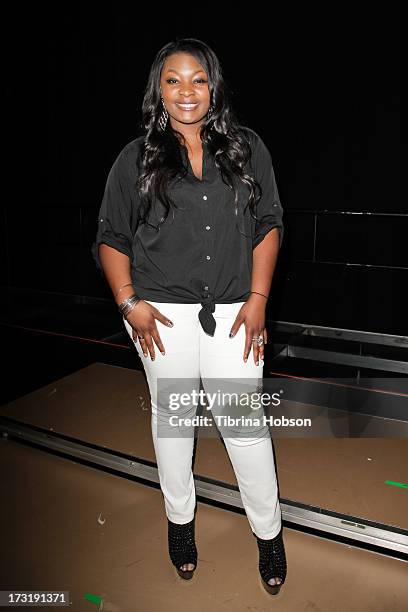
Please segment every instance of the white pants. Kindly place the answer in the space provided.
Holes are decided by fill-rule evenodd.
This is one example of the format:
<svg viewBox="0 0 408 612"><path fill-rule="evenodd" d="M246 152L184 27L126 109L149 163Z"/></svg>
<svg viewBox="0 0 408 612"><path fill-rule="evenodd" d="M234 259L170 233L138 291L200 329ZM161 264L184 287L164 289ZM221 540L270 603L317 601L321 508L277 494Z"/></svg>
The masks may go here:
<svg viewBox="0 0 408 612"><path fill-rule="evenodd" d="M202 304L161 303L145 300L173 322L174 326L170 328L156 319L157 328L165 349L164 357L154 342L155 360L151 360L149 352L144 356L138 340L135 345L144 366L151 398L151 428L161 488L164 498L166 515L173 522L183 524L193 520L196 501L195 488L192 470L192 458L194 446L194 425L184 425L184 419L195 416L197 405L191 402L181 406L176 416L184 418L182 427L169 427L169 416L175 416L167 401L159 401L167 395L161 393L162 381L173 378L173 391L185 392L194 389L199 393L201 380L203 389L206 394L233 388L259 390L263 372L263 359L256 367L251 349L246 364L243 359L245 343L245 327L243 323L234 337L229 339L229 333L243 302L228 304L216 304L213 315L216 321L215 336L210 336L204 332L197 316ZM267 539L275 537L281 529L281 516L271 439L268 427L227 427L223 425L216 425L222 436L234 470L244 508L252 531L260 538ZM226 413L225 404L214 403L210 411L204 410L203 415L209 417ZM123 318L125 328L133 341L132 329L127 320Z"/></svg>

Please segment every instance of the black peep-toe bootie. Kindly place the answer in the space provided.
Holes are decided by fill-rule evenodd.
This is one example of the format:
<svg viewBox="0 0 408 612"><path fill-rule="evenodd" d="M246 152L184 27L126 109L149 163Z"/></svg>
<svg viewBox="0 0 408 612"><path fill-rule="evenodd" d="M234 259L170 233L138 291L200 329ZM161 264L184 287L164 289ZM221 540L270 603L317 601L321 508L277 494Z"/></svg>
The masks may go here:
<svg viewBox="0 0 408 612"><path fill-rule="evenodd" d="M191 579L197 566L197 550L195 542L195 516L189 523L183 524L178 524L171 522L168 518L168 542L170 558L180 577L184 579ZM182 566L186 564L195 564L194 570L189 570L183 571Z"/></svg>
<svg viewBox="0 0 408 612"><path fill-rule="evenodd" d="M278 594L281 587L284 583L287 571L287 567L285 551L281 529L280 533L274 539L265 540L258 537L252 532L257 540L259 555L259 572L262 580L262 584L266 591L273 595ZM268 584L268 581L273 578L280 578L281 584Z"/></svg>

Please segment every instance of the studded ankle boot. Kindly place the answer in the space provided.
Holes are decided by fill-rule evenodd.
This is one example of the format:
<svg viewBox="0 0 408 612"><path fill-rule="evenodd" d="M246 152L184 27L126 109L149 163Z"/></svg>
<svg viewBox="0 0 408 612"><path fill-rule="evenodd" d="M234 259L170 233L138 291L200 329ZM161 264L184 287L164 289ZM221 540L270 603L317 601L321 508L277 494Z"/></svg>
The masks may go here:
<svg viewBox="0 0 408 612"><path fill-rule="evenodd" d="M287 571L287 567L285 551L281 529L280 533L274 539L265 540L258 537L252 532L257 540L259 555L259 572L261 576L263 586L267 592L273 595L278 594L281 587L285 581ZM280 583L271 584L268 582L272 579L280 578Z"/></svg>
<svg viewBox="0 0 408 612"><path fill-rule="evenodd" d="M191 579L197 566L197 550L195 542L195 516L189 523L183 524L178 524L171 522L168 518L168 538L169 556L180 577L184 579ZM183 570L182 566L186 564L193 564L196 566L191 570Z"/></svg>

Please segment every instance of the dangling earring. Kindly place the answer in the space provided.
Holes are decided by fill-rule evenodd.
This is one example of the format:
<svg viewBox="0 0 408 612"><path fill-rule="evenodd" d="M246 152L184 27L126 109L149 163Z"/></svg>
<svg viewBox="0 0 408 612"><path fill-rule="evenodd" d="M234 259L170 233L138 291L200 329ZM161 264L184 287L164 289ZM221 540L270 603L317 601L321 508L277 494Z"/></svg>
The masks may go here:
<svg viewBox="0 0 408 612"><path fill-rule="evenodd" d="M207 118L210 118L214 109L214 108L211 104L207 112Z"/></svg>
<svg viewBox="0 0 408 612"><path fill-rule="evenodd" d="M163 107L163 110L160 116L159 120L159 124L162 130L165 131L167 123L168 117L169 116L164 104L163 98L161 98L162 103Z"/></svg>

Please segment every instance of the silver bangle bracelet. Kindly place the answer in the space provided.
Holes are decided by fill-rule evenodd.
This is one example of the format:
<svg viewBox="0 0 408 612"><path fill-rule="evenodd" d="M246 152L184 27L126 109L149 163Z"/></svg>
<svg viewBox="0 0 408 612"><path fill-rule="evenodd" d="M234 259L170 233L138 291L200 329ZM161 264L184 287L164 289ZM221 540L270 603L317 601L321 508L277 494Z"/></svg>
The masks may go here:
<svg viewBox="0 0 408 612"><path fill-rule="evenodd" d="M120 313L124 316L126 316L136 305L140 300L136 294L133 294L127 298L117 306Z"/></svg>
<svg viewBox="0 0 408 612"><path fill-rule="evenodd" d="M120 311L122 315L126 318L127 316L134 308L140 301L140 299L136 299L131 303L126 306L126 307L121 310Z"/></svg>

